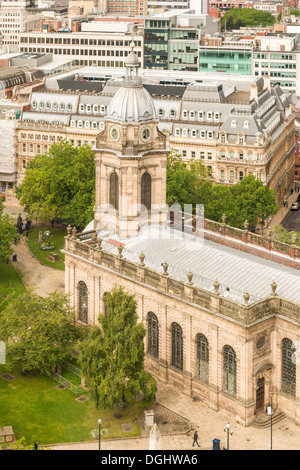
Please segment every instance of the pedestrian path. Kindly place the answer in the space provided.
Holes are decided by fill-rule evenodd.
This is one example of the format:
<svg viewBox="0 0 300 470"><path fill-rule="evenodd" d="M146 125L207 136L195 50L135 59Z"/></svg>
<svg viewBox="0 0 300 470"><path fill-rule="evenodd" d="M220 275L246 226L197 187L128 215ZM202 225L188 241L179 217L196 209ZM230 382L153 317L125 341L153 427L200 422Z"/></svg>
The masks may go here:
<svg viewBox="0 0 300 470"><path fill-rule="evenodd" d="M31 289L39 295L45 297L51 292L65 292L64 279L64 271L44 265L35 258L31 252L23 236L21 236L18 244L14 245L14 251L17 256L17 261L13 263L24 284L27 289ZM17 219L18 215L21 214L23 220L25 220L26 215L16 199L12 197L7 201L5 203L5 213L7 213L14 218Z"/></svg>
<svg viewBox="0 0 300 470"><path fill-rule="evenodd" d="M17 261L13 263L27 290L31 289L39 295L45 297L52 292L65 292L64 275L64 271L46 266L39 262L33 255L23 237L21 235L19 243L14 246L14 250L17 256Z"/></svg>
<svg viewBox="0 0 300 470"><path fill-rule="evenodd" d="M227 435L224 431L224 427L229 422L233 434L229 440L229 450L270 450L271 444L271 428L261 429L250 427L245 427L235 422L234 418L225 412L217 412L210 409L208 405L201 401L195 401L190 397L182 394L176 389L158 381L157 402L183 417L191 421L191 429L188 433L162 436L161 441L161 451L188 451L192 450L196 452L203 450L212 450L212 439L216 438L220 440L221 449L227 446ZM300 450L300 427L295 424L292 419L286 418L272 426L272 450ZM149 438L146 437L119 439L101 439L101 451L145 451L149 449ZM50 445L49 447L54 450L98 450L98 441L91 442ZM200 448L192 446L194 432L197 428Z"/></svg>

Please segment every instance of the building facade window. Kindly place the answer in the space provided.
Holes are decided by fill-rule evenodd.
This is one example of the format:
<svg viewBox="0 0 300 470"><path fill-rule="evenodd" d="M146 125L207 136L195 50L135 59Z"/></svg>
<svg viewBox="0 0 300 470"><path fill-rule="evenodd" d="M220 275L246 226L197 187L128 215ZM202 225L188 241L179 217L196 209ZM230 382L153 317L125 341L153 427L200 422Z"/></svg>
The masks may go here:
<svg viewBox="0 0 300 470"><path fill-rule="evenodd" d="M198 378L203 382L207 384L208 384L209 380L209 352L208 341L206 337L202 334L198 334L196 339L197 351L197 361L196 365L197 369L196 372L197 378Z"/></svg>
<svg viewBox="0 0 300 470"><path fill-rule="evenodd" d="M223 391L227 393L232 396L236 396L236 376L237 372L236 361L236 356L235 352L232 347L228 346L224 346L223 355Z"/></svg>
<svg viewBox="0 0 300 470"><path fill-rule="evenodd" d="M118 176L116 172L113 172L110 176L110 178L109 183L110 181L109 189L110 193L109 194L109 204L115 208L117 211L119 208L119 180Z"/></svg>
<svg viewBox="0 0 300 470"><path fill-rule="evenodd" d="M152 312L148 312L148 352L152 357L157 358L159 357L159 329L157 316Z"/></svg>
<svg viewBox="0 0 300 470"><path fill-rule="evenodd" d="M180 370L183 370L183 337L182 330L179 324L176 323L172 323L171 330L172 340L171 338L172 346L172 366Z"/></svg>
<svg viewBox="0 0 300 470"><path fill-rule="evenodd" d="M152 179L150 174L146 172L145 172L142 177L141 184L141 204L146 207L147 210L151 210L151 193Z"/></svg>
<svg viewBox="0 0 300 470"><path fill-rule="evenodd" d="M78 285L78 320L86 324L88 323L88 290L86 284L82 281L80 281Z"/></svg>
<svg viewBox="0 0 300 470"><path fill-rule="evenodd" d="M296 397L296 362L293 356L296 350L293 342L287 338L282 339L282 378L281 391L291 396Z"/></svg>

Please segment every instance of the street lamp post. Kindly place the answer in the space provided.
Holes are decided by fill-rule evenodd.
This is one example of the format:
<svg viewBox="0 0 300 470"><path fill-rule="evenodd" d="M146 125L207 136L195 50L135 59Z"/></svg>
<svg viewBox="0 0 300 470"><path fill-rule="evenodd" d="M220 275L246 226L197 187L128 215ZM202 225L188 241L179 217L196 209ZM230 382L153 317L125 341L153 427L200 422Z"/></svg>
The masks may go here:
<svg viewBox="0 0 300 470"><path fill-rule="evenodd" d="M100 419L98 419L99 433L99 452L100 450L101 434L101 428L102 420Z"/></svg>
<svg viewBox="0 0 300 470"><path fill-rule="evenodd" d="M270 397L270 406L268 406L267 411L267 412L271 419L270 428L271 434L270 438L271 436L271 443L270 450L272 450L272 418L273 414L272 403L272 394Z"/></svg>
<svg viewBox="0 0 300 470"><path fill-rule="evenodd" d="M228 422L227 424L224 428L224 432L228 433L227 434L227 450L229 450L229 435L231 435L232 437L233 431L230 430L230 425Z"/></svg>

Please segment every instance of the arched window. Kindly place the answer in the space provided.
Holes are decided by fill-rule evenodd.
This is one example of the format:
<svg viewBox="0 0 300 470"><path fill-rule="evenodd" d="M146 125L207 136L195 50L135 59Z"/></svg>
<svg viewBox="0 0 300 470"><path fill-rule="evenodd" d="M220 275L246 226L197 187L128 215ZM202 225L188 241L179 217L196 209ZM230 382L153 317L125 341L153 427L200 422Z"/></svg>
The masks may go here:
<svg viewBox="0 0 300 470"><path fill-rule="evenodd" d="M198 334L196 339L197 349L197 367L196 374L197 376L202 382L207 383L209 382L209 356L208 341L206 337L202 334Z"/></svg>
<svg viewBox="0 0 300 470"><path fill-rule="evenodd" d="M141 182L141 204L147 208L147 210L151 210L151 187L152 179L149 173L145 172L142 177Z"/></svg>
<svg viewBox="0 0 300 470"><path fill-rule="evenodd" d="M282 383L281 388L282 392L292 396L296 396L296 362L293 357L296 349L293 342L287 338L282 339Z"/></svg>
<svg viewBox="0 0 300 470"><path fill-rule="evenodd" d="M159 336L158 321L157 317L153 312L149 312L148 315L148 354L156 358L160 357L159 356Z"/></svg>
<svg viewBox="0 0 300 470"><path fill-rule="evenodd" d="M176 367L178 369L183 370L183 339L182 330L179 324L176 323L172 323L171 331L172 337L172 366Z"/></svg>
<svg viewBox="0 0 300 470"><path fill-rule="evenodd" d="M113 172L110 176L110 185L109 192L110 190L109 197L109 204L115 208L117 211L119 208L119 180L118 176L116 172Z"/></svg>
<svg viewBox="0 0 300 470"><path fill-rule="evenodd" d="M236 396L236 356L235 352L231 346L225 346L223 352L223 391L227 393L232 396Z"/></svg>
<svg viewBox="0 0 300 470"><path fill-rule="evenodd" d="M80 281L78 285L78 319L82 322L86 324L88 323L88 292L86 284L82 281Z"/></svg>

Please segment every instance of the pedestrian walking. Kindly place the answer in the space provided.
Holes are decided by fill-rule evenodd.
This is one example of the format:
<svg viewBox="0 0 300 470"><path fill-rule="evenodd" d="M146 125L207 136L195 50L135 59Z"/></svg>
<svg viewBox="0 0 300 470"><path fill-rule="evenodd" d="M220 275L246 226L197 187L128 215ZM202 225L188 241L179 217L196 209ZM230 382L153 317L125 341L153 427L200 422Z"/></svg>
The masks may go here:
<svg viewBox="0 0 300 470"><path fill-rule="evenodd" d="M196 430L194 434L193 442L192 446L196 445L195 444L195 442L198 446L199 448L200 446L198 442L198 434Z"/></svg>
<svg viewBox="0 0 300 470"><path fill-rule="evenodd" d="M39 444L37 440L34 445L34 450L38 450L38 444Z"/></svg>

